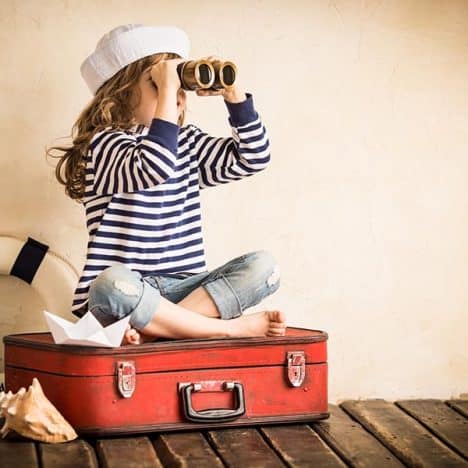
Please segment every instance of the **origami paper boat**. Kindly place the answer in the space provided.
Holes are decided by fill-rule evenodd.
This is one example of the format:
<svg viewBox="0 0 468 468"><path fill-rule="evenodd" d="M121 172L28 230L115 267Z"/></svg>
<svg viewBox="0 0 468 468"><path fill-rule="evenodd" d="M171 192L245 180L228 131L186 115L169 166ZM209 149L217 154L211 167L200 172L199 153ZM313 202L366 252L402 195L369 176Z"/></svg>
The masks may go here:
<svg viewBox="0 0 468 468"><path fill-rule="evenodd" d="M49 329L52 334L55 343L60 344L76 345L100 347L119 347L130 319L130 315L104 328L91 312L87 312L78 322L74 323L60 317L45 310L43 310Z"/></svg>

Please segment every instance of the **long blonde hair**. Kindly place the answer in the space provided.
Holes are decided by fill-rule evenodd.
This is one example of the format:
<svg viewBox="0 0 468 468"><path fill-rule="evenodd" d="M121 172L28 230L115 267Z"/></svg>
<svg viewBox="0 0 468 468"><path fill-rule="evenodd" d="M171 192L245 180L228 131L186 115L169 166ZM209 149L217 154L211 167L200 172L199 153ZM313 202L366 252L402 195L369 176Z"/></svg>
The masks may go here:
<svg viewBox="0 0 468 468"><path fill-rule="evenodd" d="M176 53L159 53L145 57L126 66L109 79L99 88L91 101L80 114L72 127L72 145L68 147L58 146L49 147L46 151L46 155L59 160L55 168L55 175L60 184L65 185L65 194L82 204L85 190L85 179L86 157L92 137L99 131L107 127L122 130L128 130L137 124L131 105L132 100L136 97L136 105L140 103L141 95L138 85L139 78L144 71L154 63L167 59L180 58ZM178 121L179 126L183 125L186 111L182 111ZM53 155L50 150L57 150L63 153L62 155Z"/></svg>

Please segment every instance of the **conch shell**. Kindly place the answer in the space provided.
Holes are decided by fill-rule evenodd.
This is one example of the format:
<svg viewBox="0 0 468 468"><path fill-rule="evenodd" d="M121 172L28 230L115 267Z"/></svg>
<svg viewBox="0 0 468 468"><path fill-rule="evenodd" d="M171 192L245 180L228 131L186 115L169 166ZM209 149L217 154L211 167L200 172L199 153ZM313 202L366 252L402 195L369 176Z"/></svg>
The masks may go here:
<svg viewBox="0 0 468 468"><path fill-rule="evenodd" d="M14 394L10 391L8 393L0 392L0 411L5 418L5 423L0 432L4 438L11 429L22 436L39 441L53 443L58 443L72 440L78 437L75 431L63 417L52 403L47 399L37 378L33 378L33 381L27 391L23 386L18 392Z"/></svg>

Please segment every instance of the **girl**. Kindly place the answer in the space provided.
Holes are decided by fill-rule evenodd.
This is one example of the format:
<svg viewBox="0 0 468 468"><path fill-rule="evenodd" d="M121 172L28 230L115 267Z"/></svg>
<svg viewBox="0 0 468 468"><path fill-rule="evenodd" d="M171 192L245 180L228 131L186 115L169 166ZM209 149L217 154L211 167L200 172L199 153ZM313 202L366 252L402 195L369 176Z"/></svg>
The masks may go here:
<svg viewBox="0 0 468 468"><path fill-rule="evenodd" d="M188 338L254 336L280 336L285 334L285 317L281 311L264 311L247 315L242 312L277 290L279 286L279 269L273 257L265 250L246 253L211 271L206 269L201 226L200 190L250 176L264 169L270 160L269 143L264 126L254 108L252 96L235 86L217 91L196 91L199 96L223 96L233 137L219 138L210 136L192 124L184 125L186 98L176 68L189 54L189 41L185 32L175 27L129 24L115 28L101 38L94 51L82 64L81 73L94 97L78 118L73 128L77 132L71 147L51 147L63 151L56 168L56 176L68 195L85 206L89 236L86 262L73 299L72 312L80 317L89 309L104 326L130 314L130 324L122 343L136 344L157 338Z"/></svg>

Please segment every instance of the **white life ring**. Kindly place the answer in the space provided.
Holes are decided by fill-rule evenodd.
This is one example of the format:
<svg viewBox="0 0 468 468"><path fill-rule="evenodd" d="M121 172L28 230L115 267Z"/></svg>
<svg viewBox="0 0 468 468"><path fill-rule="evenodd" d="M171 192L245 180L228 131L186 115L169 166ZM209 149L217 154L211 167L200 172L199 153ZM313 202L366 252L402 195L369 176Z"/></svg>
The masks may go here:
<svg viewBox="0 0 468 468"><path fill-rule="evenodd" d="M71 263L60 255L50 250L48 246L30 238L26 240L8 234L0 234L0 275L12 275L18 277L29 284L40 296L45 304L47 310L69 320L75 318L70 311L74 292L79 279L79 274ZM36 324L32 331L46 331L47 329L42 313L40 317L34 317L32 322ZM0 391L4 381L4 374L0 372ZM36 328L39 323L43 324L42 329ZM11 330L0 330L9 334ZM29 320L24 321L30 325Z"/></svg>
<svg viewBox="0 0 468 468"><path fill-rule="evenodd" d="M28 283L40 295L49 311L65 318L73 318L71 307L74 292L79 278L79 274L71 263L65 258L50 250L48 246L30 238L26 240L10 235L0 234L0 275L11 275L19 277ZM26 275L20 274L18 275L18 271L26 271Z"/></svg>

